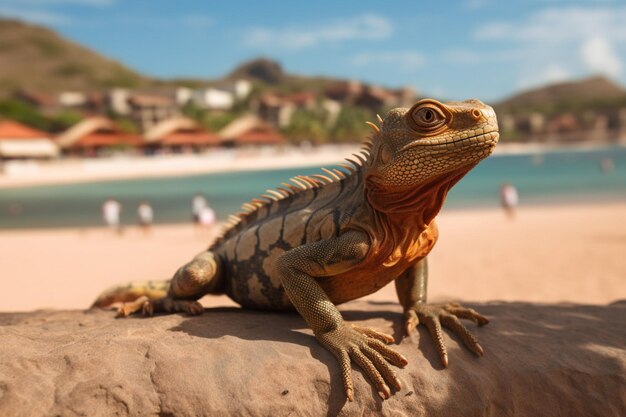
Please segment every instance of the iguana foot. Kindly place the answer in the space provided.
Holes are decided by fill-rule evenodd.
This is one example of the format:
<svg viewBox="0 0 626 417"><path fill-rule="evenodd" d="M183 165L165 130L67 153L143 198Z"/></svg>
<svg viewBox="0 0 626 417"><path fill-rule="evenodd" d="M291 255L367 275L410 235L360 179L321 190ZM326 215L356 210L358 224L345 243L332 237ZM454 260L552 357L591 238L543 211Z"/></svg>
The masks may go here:
<svg viewBox="0 0 626 417"><path fill-rule="evenodd" d="M468 349L478 356L482 356L484 353L483 349L473 334L461 323L460 318L472 320L480 326L490 323L488 319L474 310L469 308L465 308L456 303L441 304L431 305L423 303L417 303L405 311L405 331L408 336L420 323L425 325L436 344L442 364L446 367L448 366L448 357L446 348L443 339L442 326L448 328L460 338Z"/></svg>
<svg viewBox="0 0 626 417"><path fill-rule="evenodd" d="M199 315L204 312L204 308L198 301L178 300L169 297L161 298L163 299L151 300L145 296L141 296L134 301L124 303L118 308L117 317L127 317L141 310L144 316L151 316L155 313L177 313L182 312L191 315Z"/></svg>
<svg viewBox="0 0 626 417"><path fill-rule="evenodd" d="M155 300L151 300L143 304L142 311L145 316L151 316L157 313L185 313L189 315L200 315L204 313L204 308L198 301L184 300L179 300L168 297Z"/></svg>
<svg viewBox="0 0 626 417"><path fill-rule="evenodd" d="M392 395L388 384L397 390L401 389L401 384L394 370L390 367L389 363L399 367L404 367L408 362L402 355L387 347L384 343L392 343L394 340L392 336L380 333L370 328L347 325L343 322L339 328L326 332L315 334L320 343L334 354L340 363L345 392L349 400L352 401L354 391L351 370L351 360L355 362L377 389L379 395L383 400L388 398Z"/></svg>
<svg viewBox="0 0 626 417"><path fill-rule="evenodd" d="M122 303L120 307L118 307L116 317L119 318L127 317L133 314L142 309L145 303L149 302L149 298L146 296L140 296L135 300L130 302L126 302Z"/></svg>

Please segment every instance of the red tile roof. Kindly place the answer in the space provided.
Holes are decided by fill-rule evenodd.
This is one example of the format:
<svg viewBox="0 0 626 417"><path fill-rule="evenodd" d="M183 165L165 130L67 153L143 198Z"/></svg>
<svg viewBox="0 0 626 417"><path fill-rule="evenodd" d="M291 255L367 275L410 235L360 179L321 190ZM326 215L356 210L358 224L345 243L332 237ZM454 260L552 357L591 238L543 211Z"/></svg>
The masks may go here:
<svg viewBox="0 0 626 417"><path fill-rule="evenodd" d="M253 129L249 130L234 138L236 143L241 145L250 144L280 144L285 142L285 138L277 132L272 129L265 129L261 128L259 129Z"/></svg>
<svg viewBox="0 0 626 417"><path fill-rule="evenodd" d="M0 122L0 139L32 139L49 138L49 134L29 127L19 123L12 120L5 120Z"/></svg>
<svg viewBox="0 0 626 417"><path fill-rule="evenodd" d="M97 132L90 133L83 136L71 146L77 148L88 148L102 146L124 145L135 146L141 146L143 142L142 138L137 135L123 133L110 131L95 131Z"/></svg>
<svg viewBox="0 0 626 417"><path fill-rule="evenodd" d="M211 133L199 131L176 131L160 139L158 143L165 145L219 145L220 141L219 137Z"/></svg>

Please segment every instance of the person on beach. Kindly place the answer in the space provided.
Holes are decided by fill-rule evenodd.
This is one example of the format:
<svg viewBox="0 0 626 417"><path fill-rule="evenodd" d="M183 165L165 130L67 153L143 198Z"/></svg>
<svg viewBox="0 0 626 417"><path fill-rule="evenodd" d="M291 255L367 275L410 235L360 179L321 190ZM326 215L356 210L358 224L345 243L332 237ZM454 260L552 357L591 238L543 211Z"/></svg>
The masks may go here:
<svg viewBox="0 0 626 417"><path fill-rule="evenodd" d="M122 232L120 218L121 216L122 206L120 202L112 198L108 198L102 205L102 211L103 219L105 223L110 229L119 234Z"/></svg>
<svg viewBox="0 0 626 417"><path fill-rule="evenodd" d="M200 225L200 214L203 209L208 206L206 198L200 193L196 193L192 199L192 213L193 223L196 225Z"/></svg>
<svg viewBox="0 0 626 417"><path fill-rule="evenodd" d="M216 215L214 211L208 204L200 210L199 217L199 224L204 228L209 229L215 224L216 220Z"/></svg>
<svg viewBox="0 0 626 417"><path fill-rule="evenodd" d="M139 220L139 224L145 235L150 234L154 215L152 206L146 201L142 201L137 208L137 212Z"/></svg>
<svg viewBox="0 0 626 417"><path fill-rule="evenodd" d="M514 220L516 208L519 202L519 198L517 190L511 183L503 183L500 188L500 194L501 204L508 218Z"/></svg>

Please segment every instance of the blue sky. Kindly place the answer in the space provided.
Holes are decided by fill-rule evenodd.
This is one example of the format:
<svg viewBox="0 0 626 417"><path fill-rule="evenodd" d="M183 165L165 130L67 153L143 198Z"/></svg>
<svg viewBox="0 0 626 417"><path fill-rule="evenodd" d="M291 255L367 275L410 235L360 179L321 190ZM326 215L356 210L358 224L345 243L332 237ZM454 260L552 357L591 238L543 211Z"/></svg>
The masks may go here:
<svg viewBox="0 0 626 417"><path fill-rule="evenodd" d="M595 74L604 74L626 85L626 1L529 0L509 1L484 0L440 1L293 1L129 0L0 0L0 14L52 27L63 35L117 60L145 74L161 77L220 77L244 60L264 56L276 59L289 71L294 73L355 78L388 86L410 85L422 93L453 99L476 97L485 100L496 100L524 88Z"/></svg>

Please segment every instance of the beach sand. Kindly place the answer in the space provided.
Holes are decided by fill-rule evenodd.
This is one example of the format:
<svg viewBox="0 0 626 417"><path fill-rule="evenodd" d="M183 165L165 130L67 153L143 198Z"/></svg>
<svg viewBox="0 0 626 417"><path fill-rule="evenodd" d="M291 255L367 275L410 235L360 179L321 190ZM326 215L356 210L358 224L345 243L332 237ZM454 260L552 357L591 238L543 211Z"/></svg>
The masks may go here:
<svg viewBox="0 0 626 417"><path fill-rule="evenodd" d="M445 211L439 215L440 238L429 258L430 275L429 296L431 301L457 300L475 302L502 300L546 303L567 302L603 304L626 297L626 203L592 203L583 205L532 207L523 207L514 221L509 221L499 209ZM168 278L181 265L205 248L216 231L195 231L190 224L157 226L148 237L135 228L128 228L121 237L108 230L96 228L83 229L0 231L1 270L0 311L25 311L44 308L71 309L87 308L100 292L110 286L130 281ZM392 283L369 298L382 302L396 302L395 290ZM225 297L205 297L202 301L207 306L233 306L233 302Z"/></svg>
<svg viewBox="0 0 626 417"><path fill-rule="evenodd" d="M350 144L346 145L328 145L304 149L295 147L248 149L216 149L200 154L178 154L147 156L119 156L107 158L74 158L46 161L9 161L0 166L0 189L57 184L83 183L87 182L147 178L158 178L188 176L217 173L295 168L300 167L316 167L324 165L332 165L343 162L345 158L360 150L360 145Z"/></svg>

